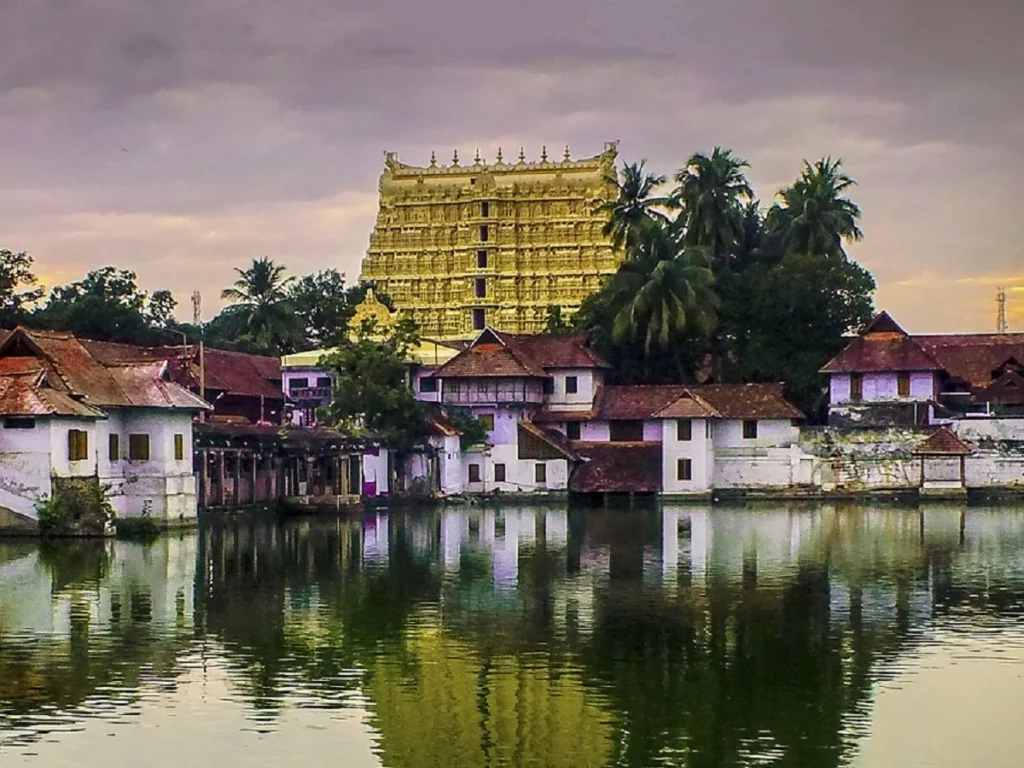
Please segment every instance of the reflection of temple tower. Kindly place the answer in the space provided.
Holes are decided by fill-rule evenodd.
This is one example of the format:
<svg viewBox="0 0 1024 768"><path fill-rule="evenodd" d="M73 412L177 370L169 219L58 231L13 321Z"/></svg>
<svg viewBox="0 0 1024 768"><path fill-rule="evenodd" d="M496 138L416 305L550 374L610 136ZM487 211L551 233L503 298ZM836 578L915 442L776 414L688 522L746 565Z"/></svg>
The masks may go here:
<svg viewBox="0 0 1024 768"><path fill-rule="evenodd" d="M564 314L574 313L585 296L597 289L603 277L614 272L620 260L602 230L606 219L593 211L598 203L616 194L604 177L613 173L617 150L613 142L599 156L571 161L567 148L563 158L528 163L521 154L518 161L506 162L500 153L492 165L477 157L471 165L438 165L433 159L427 168L401 164L394 153L388 153L380 184L380 208L360 277L391 297L396 309L417 322L424 337L435 339L469 338L486 324L508 332L533 333L542 330L549 306L560 306Z"/></svg>

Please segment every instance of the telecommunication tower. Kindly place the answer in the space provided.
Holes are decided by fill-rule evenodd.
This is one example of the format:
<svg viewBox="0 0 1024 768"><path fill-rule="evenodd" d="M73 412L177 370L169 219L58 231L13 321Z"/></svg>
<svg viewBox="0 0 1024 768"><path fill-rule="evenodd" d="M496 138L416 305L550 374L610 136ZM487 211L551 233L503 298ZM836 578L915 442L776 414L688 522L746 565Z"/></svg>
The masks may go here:
<svg viewBox="0 0 1024 768"><path fill-rule="evenodd" d="M997 290L997 310L996 329L997 333L1008 333L1008 326L1006 308L1006 289L1000 286Z"/></svg>

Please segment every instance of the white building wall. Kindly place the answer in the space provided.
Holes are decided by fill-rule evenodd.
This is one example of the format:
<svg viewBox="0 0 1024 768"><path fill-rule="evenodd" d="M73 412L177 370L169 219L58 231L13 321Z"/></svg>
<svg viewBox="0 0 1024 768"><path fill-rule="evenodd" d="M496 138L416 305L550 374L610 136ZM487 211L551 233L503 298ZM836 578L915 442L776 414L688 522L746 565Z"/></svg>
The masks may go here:
<svg viewBox="0 0 1024 768"><path fill-rule="evenodd" d="M830 374L829 381L829 401L831 405L848 402L851 394L851 386L849 374Z"/></svg>
<svg viewBox="0 0 1024 768"><path fill-rule="evenodd" d="M64 417L50 419L51 441L50 468L52 473L60 477L79 477L95 475L97 470L97 437L96 420ZM88 454L85 460L69 461L68 434L72 429L83 430L88 434Z"/></svg>
<svg viewBox="0 0 1024 768"><path fill-rule="evenodd" d="M384 495L389 494L388 450L382 447L377 450L376 456L371 452L364 453L362 463L363 483L376 482L376 495Z"/></svg>
<svg viewBox="0 0 1024 768"><path fill-rule="evenodd" d="M597 385L603 381L603 374L600 370L590 369L552 369L548 371L553 376L553 391L547 398L546 405L551 410L587 410L592 406L594 394ZM577 377L577 393L567 393L566 379L573 376Z"/></svg>
<svg viewBox="0 0 1024 768"><path fill-rule="evenodd" d="M691 419L691 441L682 441L678 439L678 419L663 419L662 424L663 431L661 435L663 467L662 489L664 493L707 493L712 488L714 460L713 443L708 434L707 419ZM678 480L678 459L689 459L691 463L691 481Z"/></svg>
<svg viewBox="0 0 1024 768"><path fill-rule="evenodd" d="M912 372L910 375L910 399L919 400L926 400L934 397L935 391L934 378L935 380L935 374L931 372Z"/></svg>
<svg viewBox="0 0 1024 768"><path fill-rule="evenodd" d="M168 523L187 523L197 518L197 504L193 460L192 413L184 410L156 409L111 409L111 423L102 434L102 444L98 446L101 468L105 465L113 477L118 471L107 462L108 450L107 436L112 429L120 429L120 472L124 479L117 494L112 494L117 512L126 517L148 516ZM150 454L148 461L133 461L129 459L129 438L131 434L149 434ZM180 433L183 443L182 460L175 459L173 437Z"/></svg>
<svg viewBox="0 0 1024 768"><path fill-rule="evenodd" d="M463 460L463 479L465 491L469 493L480 494L498 491L505 493L518 493L560 491L566 491L568 483L568 461L564 459L534 460L518 458L518 446L514 444L493 445L487 453L472 451L466 454ZM469 483L470 464L480 466L480 482ZM536 482L536 467L539 463L545 465L546 481L541 483ZM505 479L502 483L495 480L495 466L500 464L505 466Z"/></svg>
<svg viewBox="0 0 1024 768"><path fill-rule="evenodd" d="M604 421L581 422L581 429L580 438L583 441L598 442L608 442L610 439L610 427L609 422Z"/></svg>
<svg viewBox="0 0 1024 768"><path fill-rule="evenodd" d="M461 449L459 436L446 436L441 438L432 438L431 443L438 451L438 455L441 491L444 494L460 494L464 489L463 455Z"/></svg>
<svg viewBox="0 0 1024 768"><path fill-rule="evenodd" d="M52 426L50 418L36 418L33 429L0 429L0 506L34 520L38 518L34 505L39 498L51 495L51 454L53 450L53 435L58 431ZM63 447L66 454L66 432Z"/></svg>
<svg viewBox="0 0 1024 768"><path fill-rule="evenodd" d="M798 440L800 429L789 420L758 420L757 438L749 439L743 437L743 421L735 419L713 421L713 438L716 451L722 448L741 448L745 449L762 448L787 447Z"/></svg>

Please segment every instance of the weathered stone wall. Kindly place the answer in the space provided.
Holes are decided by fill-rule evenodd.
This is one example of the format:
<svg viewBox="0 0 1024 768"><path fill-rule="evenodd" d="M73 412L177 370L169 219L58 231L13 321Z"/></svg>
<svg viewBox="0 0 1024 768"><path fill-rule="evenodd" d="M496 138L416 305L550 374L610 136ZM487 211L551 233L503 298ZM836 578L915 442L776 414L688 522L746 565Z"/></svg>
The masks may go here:
<svg viewBox="0 0 1024 768"><path fill-rule="evenodd" d="M806 428L801 431L800 448L804 454L814 457L811 483L824 491L893 491L914 489L920 486L920 458L913 456L913 450L932 430L927 428L905 427L891 427L848 429L827 427L823 428Z"/></svg>

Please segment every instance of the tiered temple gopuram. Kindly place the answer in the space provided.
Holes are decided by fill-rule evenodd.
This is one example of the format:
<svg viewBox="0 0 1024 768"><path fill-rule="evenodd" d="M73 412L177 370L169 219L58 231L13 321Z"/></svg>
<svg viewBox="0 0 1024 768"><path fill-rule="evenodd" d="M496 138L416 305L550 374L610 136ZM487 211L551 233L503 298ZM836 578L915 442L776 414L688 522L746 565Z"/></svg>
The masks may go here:
<svg viewBox="0 0 1024 768"><path fill-rule="evenodd" d="M380 209L360 277L391 297L397 310L418 322L423 337L435 339L467 339L487 325L512 333L542 332L550 307L560 307L564 317L573 314L585 297L598 288L603 277L615 273L621 259L602 232L607 216L593 212L597 204L616 195L606 177L615 173L616 143L607 143L602 155L572 161L567 147L562 159L549 160L545 149L539 162L527 162L521 151L517 161L506 162L499 149L495 163L483 162L478 153L471 164L460 166L457 153L451 165L438 165L433 155L428 168L401 164L395 153L386 153L385 169L380 180Z"/></svg>

